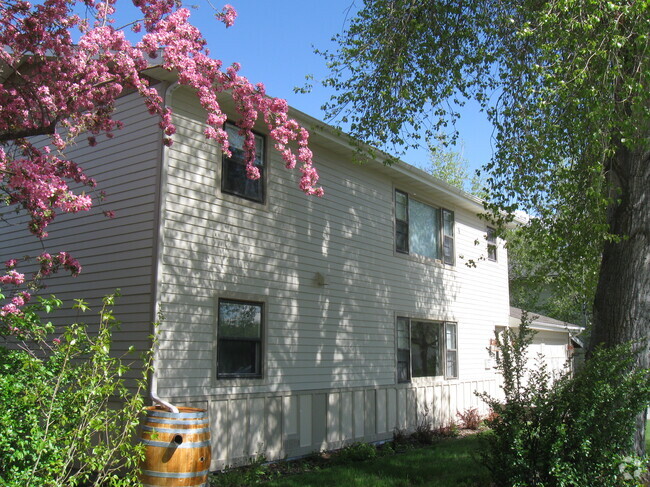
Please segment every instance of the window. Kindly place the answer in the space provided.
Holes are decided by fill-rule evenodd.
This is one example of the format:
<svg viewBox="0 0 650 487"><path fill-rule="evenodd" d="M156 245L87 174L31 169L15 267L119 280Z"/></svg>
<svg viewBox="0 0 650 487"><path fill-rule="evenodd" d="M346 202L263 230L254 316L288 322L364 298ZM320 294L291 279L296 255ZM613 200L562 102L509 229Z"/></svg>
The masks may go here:
<svg viewBox="0 0 650 487"><path fill-rule="evenodd" d="M443 222L442 228L443 242L443 261L445 264L454 265L455 261L454 244L454 213L449 210L443 209L441 210Z"/></svg>
<svg viewBox="0 0 650 487"><path fill-rule="evenodd" d="M399 317L397 319L397 378L398 382L409 382L411 378L410 365L410 341L409 318Z"/></svg>
<svg viewBox="0 0 650 487"><path fill-rule="evenodd" d="M445 359L446 357L445 366L445 377L458 377L457 337L456 324L448 322L444 324L445 334Z"/></svg>
<svg viewBox="0 0 650 487"><path fill-rule="evenodd" d="M487 250L488 260L497 262L497 245L496 230L491 227L487 227Z"/></svg>
<svg viewBox="0 0 650 487"><path fill-rule="evenodd" d="M217 339L217 378L247 377L262 377L261 367L263 313L263 303L219 299Z"/></svg>
<svg viewBox="0 0 650 487"><path fill-rule="evenodd" d="M395 190L395 242L397 252L418 255L428 258L442 260L445 264L453 265L455 261L454 252L454 215L452 211L433 207L427 204L409 198L407 193Z"/></svg>
<svg viewBox="0 0 650 487"><path fill-rule="evenodd" d="M244 138L239 132L239 128L230 123L226 123L224 128L228 135L231 154L231 157L226 157L224 153L222 160L222 191L225 193L236 195L252 201L264 203L265 193L265 142L264 137L256 134L254 135L256 151L255 164L260 173L261 177L256 180L249 179L246 174L246 164L244 156Z"/></svg>
<svg viewBox="0 0 650 487"><path fill-rule="evenodd" d="M395 190L395 218L396 240L396 249L398 252L409 253L409 230L408 207L408 194Z"/></svg>
<svg viewBox="0 0 650 487"><path fill-rule="evenodd" d="M458 378L457 323L449 322L431 321L411 319L404 317L397 317L397 376L398 382L409 382L411 378L424 377L433 377Z"/></svg>

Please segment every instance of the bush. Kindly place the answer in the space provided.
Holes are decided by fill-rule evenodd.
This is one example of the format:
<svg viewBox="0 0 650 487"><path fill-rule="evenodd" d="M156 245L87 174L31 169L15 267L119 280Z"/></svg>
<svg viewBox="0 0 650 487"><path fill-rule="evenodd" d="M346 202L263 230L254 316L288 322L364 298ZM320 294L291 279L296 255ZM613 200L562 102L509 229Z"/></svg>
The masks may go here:
<svg viewBox="0 0 650 487"><path fill-rule="evenodd" d="M457 416L460 420L462 428L473 430L478 430L480 426L482 421L479 413L477 408L468 408L462 413L457 411Z"/></svg>
<svg viewBox="0 0 650 487"><path fill-rule="evenodd" d="M19 347L0 346L0 484L6 487L48 486L116 486L139 485L137 473L143 452L142 446L133 442L143 404L140 393L145 381L139 381L137 392L129 391L123 378L129 368L111 354L112 332L117 323L111 311L115 296L106 296L100 315L98 333L90 334L85 323L66 326L61 337L53 340L47 337L53 329L51 323L41 323L37 312L48 312L62 304L54 298L40 300L40 304L26 309L20 323L11 323L21 326ZM75 307L83 311L88 309L85 302L78 300Z"/></svg>
<svg viewBox="0 0 650 487"><path fill-rule="evenodd" d="M355 442L334 452L333 451L332 460L335 464L348 464L356 462L363 461L375 458L378 455L376 447L372 444L360 442Z"/></svg>
<svg viewBox="0 0 650 487"><path fill-rule="evenodd" d="M484 437L482 461L491 472L494 484L501 486L543 486L547 487L592 486L612 487L640 485L638 463L639 459L630 454L636 422L635 416L650 402L650 374L648 370L634 370L635 356L632 345L624 345L609 349L598 349L574 377L564 376L551 385L550 376L543 365L529 372L525 380L525 353L532 336L525 318L517 332L508 330L499 342L500 354L497 358L497 366L503 375L503 387L505 400L502 402L485 394L481 395L493 411L492 417L486 422L492 431Z"/></svg>

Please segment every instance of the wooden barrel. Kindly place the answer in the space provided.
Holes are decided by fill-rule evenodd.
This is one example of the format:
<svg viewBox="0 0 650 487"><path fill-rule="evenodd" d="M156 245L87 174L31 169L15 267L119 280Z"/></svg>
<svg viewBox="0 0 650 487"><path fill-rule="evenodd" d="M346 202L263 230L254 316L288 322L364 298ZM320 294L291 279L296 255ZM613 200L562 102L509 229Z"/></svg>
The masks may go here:
<svg viewBox="0 0 650 487"><path fill-rule="evenodd" d="M209 485L207 480L211 458L209 425L206 410L194 408L179 407L179 413L174 413L158 406L146 407L146 417L142 428L140 441L145 445L145 457L142 467L141 479L144 486L187 487L201 487Z"/></svg>

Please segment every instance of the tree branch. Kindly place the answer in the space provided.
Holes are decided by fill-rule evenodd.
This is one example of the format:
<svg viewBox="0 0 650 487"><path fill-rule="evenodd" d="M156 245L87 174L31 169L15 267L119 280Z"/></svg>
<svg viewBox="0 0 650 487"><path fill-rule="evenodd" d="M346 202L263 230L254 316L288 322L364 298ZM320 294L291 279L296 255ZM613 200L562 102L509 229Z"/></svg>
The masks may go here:
<svg viewBox="0 0 650 487"><path fill-rule="evenodd" d="M30 137L42 135L52 135L55 131L56 123L51 123L45 126L41 126L28 129L13 131L6 132L0 134L0 143L4 143L13 140Z"/></svg>

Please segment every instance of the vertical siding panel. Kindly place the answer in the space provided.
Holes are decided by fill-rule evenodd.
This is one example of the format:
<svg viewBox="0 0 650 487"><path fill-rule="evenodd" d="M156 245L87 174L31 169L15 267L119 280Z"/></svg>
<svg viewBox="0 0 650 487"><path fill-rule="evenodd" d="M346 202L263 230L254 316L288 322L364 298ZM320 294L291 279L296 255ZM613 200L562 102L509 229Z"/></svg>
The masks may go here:
<svg viewBox="0 0 650 487"><path fill-rule="evenodd" d="M282 397L282 423L283 427L282 438L282 450L285 455L289 455L300 446L299 429L299 400L298 396L291 395Z"/></svg>
<svg viewBox="0 0 650 487"><path fill-rule="evenodd" d="M266 402L265 415L266 419L265 440L267 447L268 460L276 459L281 457L282 443L282 417L283 419L282 409L283 399L279 397L271 397Z"/></svg>
<svg viewBox="0 0 650 487"><path fill-rule="evenodd" d="M456 413L460 411L460 409L464 409L462 405L463 404L462 400L459 404L458 395L458 385L454 383L449 385L450 397L450 413L452 422L457 422L458 418Z"/></svg>
<svg viewBox="0 0 650 487"><path fill-rule="evenodd" d="M463 399L460 405L464 410L471 407L473 386L472 381L462 384L463 393L462 395Z"/></svg>
<svg viewBox="0 0 650 487"><path fill-rule="evenodd" d="M209 416L213 427L211 430L212 459L213 462L225 463L229 456L228 448L229 442L229 437L232 431L228 419L228 400L222 400L220 401L211 401L209 408Z"/></svg>
<svg viewBox="0 0 650 487"><path fill-rule="evenodd" d="M325 449L327 444L327 394L314 394L312 397L312 444L317 447L318 450Z"/></svg>
<svg viewBox="0 0 650 487"><path fill-rule="evenodd" d="M363 437L365 433L364 428L365 421L364 418L364 414L365 400L363 391L354 391L353 395L354 409L354 437L359 438Z"/></svg>
<svg viewBox="0 0 650 487"><path fill-rule="evenodd" d="M388 431L387 424L387 393L386 389L380 389L376 391L376 433L380 434Z"/></svg>
<svg viewBox="0 0 650 487"><path fill-rule="evenodd" d="M428 420L433 422L435 413L434 397L433 386L428 386L425 390L425 396L424 398L428 413Z"/></svg>
<svg viewBox="0 0 650 487"><path fill-rule="evenodd" d="M354 438L353 421L354 412L353 405L353 396L351 392L343 392L341 395L341 428L342 436L341 440L346 441Z"/></svg>
<svg viewBox="0 0 650 487"><path fill-rule="evenodd" d="M248 448L245 440L248 438L247 430L248 402L246 399L237 399L235 400L230 400L228 408L229 426L231 433L229 436L228 447L229 458L232 459L242 458L246 456Z"/></svg>
<svg viewBox="0 0 650 487"><path fill-rule="evenodd" d="M417 424L421 424L428 419L430 419L430 411L427 410L425 394L426 392L426 387L419 387L415 389L416 405L417 403L416 414L416 418Z"/></svg>
<svg viewBox="0 0 650 487"><path fill-rule="evenodd" d="M266 449L265 438L265 398L254 398L249 401L250 410L249 419L249 430L248 453L251 456L257 456L264 453Z"/></svg>
<svg viewBox="0 0 650 487"><path fill-rule="evenodd" d="M417 427L417 403L416 390L410 389L406 391L407 393L407 427L410 431Z"/></svg>
<svg viewBox="0 0 650 487"><path fill-rule="evenodd" d="M443 410L444 408L442 394L442 387L439 383L433 387L434 392L433 395L434 396L433 400L436 406L436 412L434 418L435 423L439 425L443 423L444 419L444 414Z"/></svg>
<svg viewBox="0 0 650 487"><path fill-rule="evenodd" d="M365 405L364 410L365 416L364 427L364 431L366 435L374 435L376 432L376 392L373 388L365 391Z"/></svg>
<svg viewBox="0 0 650 487"><path fill-rule="evenodd" d="M300 447L306 447L312 445L312 396L308 394L304 394L299 396L298 395L299 403L299 425Z"/></svg>
<svg viewBox="0 0 650 487"><path fill-rule="evenodd" d="M399 427L397 417L397 392L395 388L389 388L387 391L387 422L389 430L392 431Z"/></svg>
<svg viewBox="0 0 650 487"><path fill-rule="evenodd" d="M444 407L443 407L445 414L444 425L449 424L452 420L452 416L450 406L450 384L443 384L443 401Z"/></svg>
<svg viewBox="0 0 650 487"><path fill-rule="evenodd" d="M328 397L327 422L327 441L333 443L338 442L341 438L341 405L342 401L340 393L331 393Z"/></svg>
<svg viewBox="0 0 650 487"><path fill-rule="evenodd" d="M398 428L402 430L406 430L408 426L407 419L407 389L399 389L397 392L397 420Z"/></svg>
<svg viewBox="0 0 650 487"><path fill-rule="evenodd" d="M283 409L284 431L286 435L297 435L299 430L298 419L299 415L298 406L298 396L284 396L282 399L283 405Z"/></svg>

